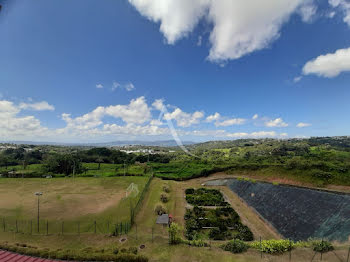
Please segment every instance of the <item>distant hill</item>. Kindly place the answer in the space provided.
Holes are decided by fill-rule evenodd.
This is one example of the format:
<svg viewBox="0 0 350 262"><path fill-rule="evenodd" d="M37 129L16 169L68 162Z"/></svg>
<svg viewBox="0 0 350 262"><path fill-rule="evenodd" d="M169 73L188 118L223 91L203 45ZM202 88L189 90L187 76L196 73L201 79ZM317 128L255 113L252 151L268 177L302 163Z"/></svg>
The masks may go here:
<svg viewBox="0 0 350 262"><path fill-rule="evenodd" d="M174 140L149 141L144 141L132 140L130 141L117 141L98 143L71 143L47 142L25 141L1 141L0 143L24 144L29 145L55 145L60 146L58 145L65 146L79 146L100 147L110 147L114 146L114 147L118 146L122 147L123 146L133 145L148 146L172 147L176 147L177 145L176 141ZM189 141L182 141L183 145L190 145L195 144L195 142Z"/></svg>

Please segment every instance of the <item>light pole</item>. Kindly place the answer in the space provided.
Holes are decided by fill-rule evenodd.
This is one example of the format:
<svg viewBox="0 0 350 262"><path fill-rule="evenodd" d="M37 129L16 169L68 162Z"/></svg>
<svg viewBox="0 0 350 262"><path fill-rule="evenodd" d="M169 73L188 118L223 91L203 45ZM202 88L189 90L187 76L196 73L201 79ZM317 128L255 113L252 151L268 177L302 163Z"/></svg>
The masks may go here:
<svg viewBox="0 0 350 262"><path fill-rule="evenodd" d="M40 230L39 228L40 222L39 223L40 218L40 204L39 199L41 195L42 197L43 193L41 192L37 192L34 194L38 197L37 202L37 231L39 234Z"/></svg>

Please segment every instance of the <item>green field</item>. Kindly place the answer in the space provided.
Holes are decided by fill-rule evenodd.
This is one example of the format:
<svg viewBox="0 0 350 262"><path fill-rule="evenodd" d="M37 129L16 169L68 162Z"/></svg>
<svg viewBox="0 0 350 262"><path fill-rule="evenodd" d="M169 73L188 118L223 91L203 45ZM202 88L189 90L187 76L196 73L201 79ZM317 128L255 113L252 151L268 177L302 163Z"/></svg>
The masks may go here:
<svg viewBox="0 0 350 262"><path fill-rule="evenodd" d="M98 225L97 230L107 234L107 228L118 222L123 222L130 221L130 205L135 206L140 194L149 178L145 176L127 176L111 178L106 177L96 178L60 178L46 179L28 178L24 179L18 178L6 178L0 179L0 214L8 230L15 230L16 219L20 231L27 232L37 229L37 197L33 194L39 191L44 193L40 198L40 231L45 233L47 224L49 224L50 232L55 233L62 231L62 221L64 224L64 230L68 233L77 233L77 223L80 223L81 232L88 231L93 232L92 225L96 220ZM126 190L132 182L138 187L139 194L134 193L130 194L126 197Z"/></svg>

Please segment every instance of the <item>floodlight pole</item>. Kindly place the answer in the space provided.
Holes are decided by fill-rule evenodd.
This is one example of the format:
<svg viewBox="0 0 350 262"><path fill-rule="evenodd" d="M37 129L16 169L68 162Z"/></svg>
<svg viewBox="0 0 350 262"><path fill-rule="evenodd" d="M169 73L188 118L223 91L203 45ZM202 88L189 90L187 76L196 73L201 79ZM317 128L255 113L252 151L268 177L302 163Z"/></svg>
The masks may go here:
<svg viewBox="0 0 350 262"><path fill-rule="evenodd" d="M39 200L43 193L41 192L37 192L34 194L38 197L37 200L37 232L40 233L40 200Z"/></svg>

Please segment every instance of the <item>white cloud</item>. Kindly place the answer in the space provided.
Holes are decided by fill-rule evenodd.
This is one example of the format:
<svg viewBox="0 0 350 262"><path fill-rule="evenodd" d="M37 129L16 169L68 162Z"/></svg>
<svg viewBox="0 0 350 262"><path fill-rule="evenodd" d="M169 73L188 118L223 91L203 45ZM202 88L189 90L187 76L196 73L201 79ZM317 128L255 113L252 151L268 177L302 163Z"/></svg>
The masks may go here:
<svg viewBox="0 0 350 262"><path fill-rule="evenodd" d="M118 82L114 81L112 85L112 91L113 91L120 87L121 86Z"/></svg>
<svg viewBox="0 0 350 262"><path fill-rule="evenodd" d="M96 88L101 89L103 88L103 85L101 84L96 84Z"/></svg>
<svg viewBox="0 0 350 262"><path fill-rule="evenodd" d="M131 91L135 89L135 86L131 83L126 83L128 84L124 85L124 87L127 91Z"/></svg>
<svg viewBox="0 0 350 262"><path fill-rule="evenodd" d="M335 16L336 12L334 11L332 11L330 12L326 15L328 18L333 18Z"/></svg>
<svg viewBox="0 0 350 262"><path fill-rule="evenodd" d="M128 0L140 13L142 15L154 22L160 23L160 29L169 44L174 44L176 41L185 36L194 29L199 20L205 13L210 0L190 0L192 1L184 0Z"/></svg>
<svg viewBox="0 0 350 262"><path fill-rule="evenodd" d="M115 81L114 81L112 85L112 86L111 90L114 91L119 88L121 89L125 89L127 91L131 91L135 89L135 88L134 84L130 82L125 84L121 84Z"/></svg>
<svg viewBox="0 0 350 262"><path fill-rule="evenodd" d="M301 17L303 22L311 22L316 14L317 10L317 6L315 5L310 1L308 1L310 2L303 5L299 8L299 13Z"/></svg>
<svg viewBox="0 0 350 262"><path fill-rule="evenodd" d="M144 97L143 96L136 99L132 99L129 105L120 105L110 106L106 108L106 114L112 116L116 118L122 118L123 121L127 123L133 123L142 124L150 120L151 116L150 108L148 106Z"/></svg>
<svg viewBox="0 0 350 262"><path fill-rule="evenodd" d="M344 16L343 20L349 27L350 25L350 2L345 0L330 0L328 1L331 6L335 8L338 8L343 12Z"/></svg>
<svg viewBox="0 0 350 262"><path fill-rule="evenodd" d="M286 133L282 133L278 134L277 132L273 131L259 131L248 133L250 132L240 132L230 133L225 130L195 130L190 133L191 134L197 136L206 136L222 138L232 138L236 139L243 138L264 138L271 137L280 138L288 136L288 134Z"/></svg>
<svg viewBox="0 0 350 262"><path fill-rule="evenodd" d="M206 118L206 122L210 122L217 121L221 118L221 115L220 114L216 112L215 114L211 115L210 115Z"/></svg>
<svg viewBox="0 0 350 262"><path fill-rule="evenodd" d="M255 115L251 118L254 120L258 119L259 115L257 114L253 114Z"/></svg>
<svg viewBox="0 0 350 262"><path fill-rule="evenodd" d="M159 111L163 111L165 106L164 105L164 100L162 99L159 99L155 100L152 104L153 107Z"/></svg>
<svg viewBox="0 0 350 262"><path fill-rule="evenodd" d="M62 114L62 118L67 124L67 128L83 130L88 130L99 126L103 124L102 118L106 116L111 116L115 118L119 118L123 120L126 124L142 124L150 120L151 116L150 108L148 106L144 97L140 97L135 99L132 99L128 105L113 105L106 107L100 106L88 113L76 118L71 118L70 114Z"/></svg>
<svg viewBox="0 0 350 262"><path fill-rule="evenodd" d="M248 133L242 132L234 133L230 133L226 136L233 138L255 138L272 137L276 137L279 135L274 131L260 131L256 132Z"/></svg>
<svg viewBox="0 0 350 262"><path fill-rule="evenodd" d="M298 76L293 79L294 83L295 83L299 82L302 78L302 76Z"/></svg>
<svg viewBox="0 0 350 262"><path fill-rule="evenodd" d="M208 56L209 60L222 64L222 60L237 59L252 52L268 47L268 45L279 37L281 27L289 18L292 13L296 12L305 1L299 0L266 0L262 1L244 0L190 0L128 0L139 12L142 15L154 22L160 23L160 29L169 44L173 44L178 40L184 37L194 29L200 19L205 18L213 24L213 28L210 35L211 48ZM309 7L304 7L302 12L304 20L308 20L311 16L313 11L308 0Z"/></svg>
<svg viewBox="0 0 350 262"><path fill-rule="evenodd" d="M202 36L199 36L197 42L197 46L201 46L202 44Z"/></svg>
<svg viewBox="0 0 350 262"><path fill-rule="evenodd" d="M41 126L40 121L33 116L23 116L19 117L18 114L21 110L21 108L10 101L2 100L0 103L0 136L2 140L6 140L17 139L23 140L30 137L42 137L50 131L46 128Z"/></svg>
<svg viewBox="0 0 350 262"><path fill-rule="evenodd" d="M318 56L318 57L306 63L303 68L303 75L315 74L322 77L326 77L330 78L338 76L340 73L350 71L350 48L345 49L338 49L336 52Z"/></svg>
<svg viewBox="0 0 350 262"><path fill-rule="evenodd" d="M183 112L181 109L177 108L171 113L168 113L164 114L164 119L167 120L172 120L172 119L176 120L177 125L182 127L186 127L190 126L194 124L198 124L200 121L200 119L204 117L204 113L203 112L197 111L191 114L189 113Z"/></svg>
<svg viewBox="0 0 350 262"><path fill-rule="evenodd" d="M246 121L245 119L241 118L234 118L230 119L224 120L220 122L216 122L215 125L218 126L225 126L240 125L244 124Z"/></svg>
<svg viewBox="0 0 350 262"><path fill-rule="evenodd" d="M121 135L119 134L128 135L133 135L137 136L144 135L153 135L151 136L168 134L170 133L168 128L162 128L158 126L154 125L145 125L145 126L130 124L123 126L122 126L115 124L107 124L103 126L103 133L106 134Z"/></svg>
<svg viewBox="0 0 350 262"><path fill-rule="evenodd" d="M41 101L43 102L31 103L20 103L19 107L20 109L29 110L39 111L43 111L47 110L52 111L55 109L53 105L51 105L47 102L45 101Z"/></svg>
<svg viewBox="0 0 350 262"><path fill-rule="evenodd" d="M312 124L308 123L301 122L297 124L297 127L300 128L312 126L310 125Z"/></svg>
<svg viewBox="0 0 350 262"><path fill-rule="evenodd" d="M268 127L287 127L288 125L288 124L284 122L282 118L275 118L277 119L267 121L265 122L265 126Z"/></svg>

